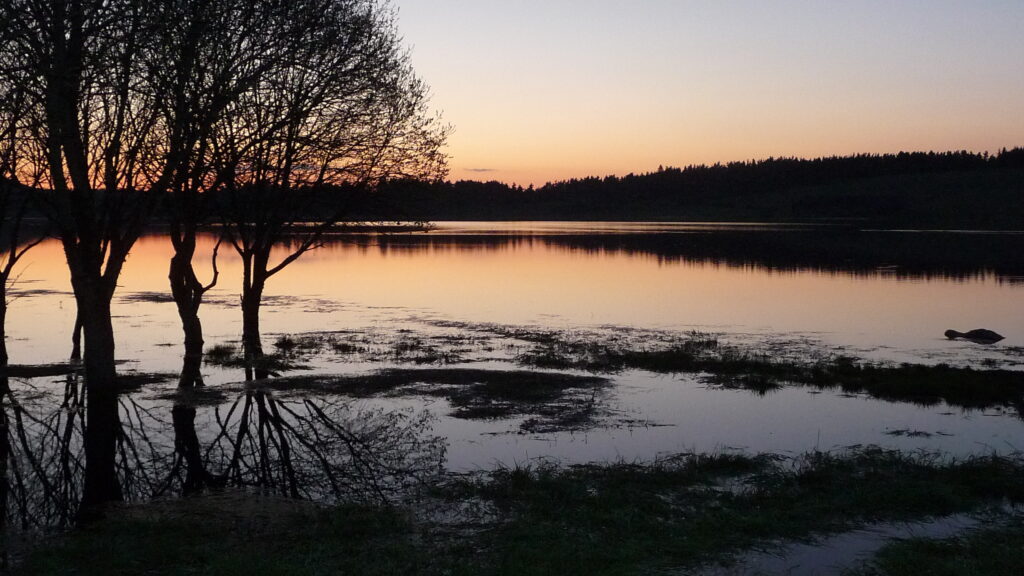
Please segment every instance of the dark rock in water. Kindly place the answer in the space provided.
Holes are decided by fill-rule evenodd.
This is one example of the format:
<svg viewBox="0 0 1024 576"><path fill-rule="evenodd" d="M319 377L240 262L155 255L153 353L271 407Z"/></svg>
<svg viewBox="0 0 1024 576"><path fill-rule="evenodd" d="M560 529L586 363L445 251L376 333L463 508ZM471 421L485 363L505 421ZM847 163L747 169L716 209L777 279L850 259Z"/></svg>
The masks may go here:
<svg viewBox="0 0 1024 576"><path fill-rule="evenodd" d="M985 329L976 329L963 333L953 330L947 330L944 335L950 339L963 339L980 344L993 344L1004 339L1003 336L991 330Z"/></svg>

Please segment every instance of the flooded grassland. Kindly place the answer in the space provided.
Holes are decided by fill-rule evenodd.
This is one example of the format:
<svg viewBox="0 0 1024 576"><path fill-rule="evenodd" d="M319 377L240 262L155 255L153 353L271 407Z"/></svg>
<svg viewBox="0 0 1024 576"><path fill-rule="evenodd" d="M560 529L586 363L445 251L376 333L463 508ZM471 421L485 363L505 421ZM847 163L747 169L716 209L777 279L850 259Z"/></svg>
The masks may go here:
<svg viewBox="0 0 1024 576"><path fill-rule="evenodd" d="M170 248L159 235L140 240L115 296L115 326L122 383L118 471L127 503L158 502L116 513L104 527L74 536L53 557L14 553L36 570L60 572L90 540L141 531L140 555L156 554L170 533L220 533L219 527L196 528L206 506L236 528L270 515L281 521L244 529L259 543L295 533L292 548L263 547L283 571L300 556L334 570L365 569L372 550L395 561L374 569L478 573L625 572L747 561L737 553L756 545L779 547L880 522L909 521L960 514L996 514L1014 536L1024 447L1024 266L1018 259L1024 236L1008 233L873 232L819 227L562 223L441 224L428 233L339 236L270 280L262 314L265 356L256 367L240 353L239 263L221 252L220 281L200 310L206 343L202 389L178 391L182 331L165 285ZM8 549L28 535L73 525L81 487L84 384L69 356L75 312L59 245L48 241L32 250L13 289L8 324L11 376L4 409L8 429L4 510ZM170 542L197 554L193 572L246 568L245 547L226 560L200 539ZM995 329L1007 339L989 346L943 338L945 329ZM341 559L310 544L306 537L332 539L364 550ZM476 563L460 564L466 545L480 552ZM881 570L896 550L877 563L848 569ZM551 564L554 547L575 552ZM213 235L202 238L200 253L213 251ZM111 555L112 571L134 560Z"/></svg>

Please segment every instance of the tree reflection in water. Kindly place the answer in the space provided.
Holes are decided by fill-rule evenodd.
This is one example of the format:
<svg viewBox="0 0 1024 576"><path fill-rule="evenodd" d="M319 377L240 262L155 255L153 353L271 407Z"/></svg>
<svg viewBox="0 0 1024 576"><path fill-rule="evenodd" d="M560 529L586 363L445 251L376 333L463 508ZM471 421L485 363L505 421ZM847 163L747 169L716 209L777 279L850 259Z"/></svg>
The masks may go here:
<svg viewBox="0 0 1024 576"><path fill-rule="evenodd" d="M246 489L323 502L392 501L442 473L445 451L444 439L431 435L432 417L427 412L392 411L356 406L342 397L279 397L270 392L249 390L227 402L213 406L191 404L182 396L172 403L125 394L116 399L117 427L111 441L116 464L109 489L118 491L129 503L192 494L209 489ZM31 381L4 385L0 397L0 477L0 507L4 531L34 532L66 527L74 524L85 507L85 444L96 429L88 425L88 399L77 374L54 386Z"/></svg>
<svg viewBox="0 0 1024 576"><path fill-rule="evenodd" d="M2 480L3 492L0 501L5 529L33 530L66 527L73 521L83 494L84 468L83 430L85 423L85 391L76 375L69 375L62 387L62 395L44 393L29 385L12 389L5 381L0 389L0 418L3 424L1 445L3 453Z"/></svg>

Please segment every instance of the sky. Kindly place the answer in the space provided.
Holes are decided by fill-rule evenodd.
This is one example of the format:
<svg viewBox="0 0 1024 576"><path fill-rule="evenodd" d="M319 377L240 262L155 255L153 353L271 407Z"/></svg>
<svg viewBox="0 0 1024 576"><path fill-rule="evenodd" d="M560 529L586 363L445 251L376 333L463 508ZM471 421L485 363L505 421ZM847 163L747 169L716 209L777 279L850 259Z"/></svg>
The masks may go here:
<svg viewBox="0 0 1024 576"><path fill-rule="evenodd" d="M525 185L584 176L649 172L660 167L784 156L810 157L909 150L990 150L1024 145L1024 0L818 0L812 1L654 0L392 0L398 11L398 29L412 53L413 66L432 91L432 105L455 130L449 139L450 179L496 180Z"/></svg>

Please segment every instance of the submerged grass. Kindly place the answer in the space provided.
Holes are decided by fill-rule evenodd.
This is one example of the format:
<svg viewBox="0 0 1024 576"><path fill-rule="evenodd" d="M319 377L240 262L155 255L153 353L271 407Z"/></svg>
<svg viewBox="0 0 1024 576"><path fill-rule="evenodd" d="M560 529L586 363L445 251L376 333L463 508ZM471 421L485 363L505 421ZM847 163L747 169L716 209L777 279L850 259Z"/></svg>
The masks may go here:
<svg viewBox="0 0 1024 576"><path fill-rule="evenodd" d="M784 342L755 347L724 343L714 334L699 332L682 333L606 327L591 331L563 331L488 324L432 322L432 327L454 331L442 334L417 333L406 328L387 333L325 332L281 336L275 341L276 354L266 356L264 369L279 371L296 368L308 356L330 352L347 360L444 365L480 360L512 361L522 366L552 370L576 370L608 374L631 369L662 373L695 373L712 386L767 394L782 387L796 385L853 394L865 394L884 400L930 405L942 402L969 410L1002 407L1024 412L1024 371L990 368L980 369L942 365L868 363L844 355L831 355L809 347L806 341ZM246 365L237 348L220 344L207 350L207 363L238 367ZM510 352L507 357L481 356L497 350Z"/></svg>
<svg viewBox="0 0 1024 576"><path fill-rule="evenodd" d="M976 530L964 536L946 539L933 539L917 538L899 541L890 544L877 553L874 559L861 568L849 571L847 576L1002 576L1021 573L1024 562L1024 516L1018 516L1001 526Z"/></svg>
<svg viewBox="0 0 1024 576"><path fill-rule="evenodd" d="M385 333L348 331L282 335L275 342L276 354L267 355L258 367L275 373L303 366L302 361L316 354L333 353L344 360L444 365L483 360L511 361L521 366L551 370L579 370L603 375L632 369L660 373L694 373L711 386L767 394L785 386L803 386L852 394L865 394L883 400L929 405L943 403L966 409L1009 408L1024 414L1024 371L990 368L981 369L943 365L869 363L848 356L827 354L804 341L775 342L758 347L724 343L714 334L699 332L685 333L606 327L590 331L563 331L488 324L432 322L432 327L449 331L441 334L419 333L405 328ZM236 345L217 345L207 350L206 359L209 364L232 367L247 366ZM491 408L475 406L468 409L482 415Z"/></svg>
<svg viewBox="0 0 1024 576"><path fill-rule="evenodd" d="M388 369L362 376L306 376L260 380L246 384L251 388L268 389L284 393L330 393L358 397L385 395L429 396L446 398L453 408L452 416L465 419L505 419L522 416L528 417L520 426L523 431L533 432L574 429L592 426L601 412L595 399L610 385L610 380L600 377L547 372L436 368L432 369Z"/></svg>
<svg viewBox="0 0 1024 576"><path fill-rule="evenodd" d="M63 376L70 374L82 368L81 364L73 363L52 363L54 364L36 365L10 365L0 367L0 370L8 376L18 378L29 378Z"/></svg>
<svg viewBox="0 0 1024 576"><path fill-rule="evenodd" d="M203 358L205 363L225 368L252 368L258 371L263 371L274 374L287 371L302 369L304 365L291 354L281 352L274 354L265 354L254 359L245 358L242 348L231 344L218 344L205 349Z"/></svg>
<svg viewBox="0 0 1024 576"><path fill-rule="evenodd" d="M731 555L754 546L770 546L782 539L810 539L816 534L840 531L871 521L912 519L978 509L1005 501L1024 502L1024 461L991 456L956 462L930 456L866 449L840 454L812 453L796 460L731 454L683 455L647 464L613 464L564 467L551 464L534 464L457 477L433 488L429 500L453 510L484 510L463 514L457 525L413 505L404 508L343 506L319 508L297 502L230 499L211 507L203 498L143 506L79 530L35 552L23 567L26 574L241 574L253 571L269 574L567 574L610 575L698 569L703 564L728 561ZM947 548L910 552L944 555L967 550L980 558L991 551L1017 561L1024 530L1017 526L1010 530L943 544ZM882 574L965 573L969 572L887 572Z"/></svg>
<svg viewBox="0 0 1024 576"><path fill-rule="evenodd" d="M786 385L802 385L822 389L831 389L853 394L867 394L880 399L930 405L942 402L964 408L1012 407L1022 413L1024 406L1024 372L994 369L979 370L942 364L936 365L903 364L893 365L862 363L853 358L841 356L805 361L778 359L770 353L722 345L714 338L698 334L665 347L647 350L617 347L595 342L557 341L538 346L517 357L518 363L546 368L579 369L595 372L612 372L628 369L637 369L660 373L703 373L709 383L727 388L745 389L765 393Z"/></svg>
<svg viewBox="0 0 1024 576"><path fill-rule="evenodd" d="M293 335L289 334L280 335L274 342L274 346L280 356L296 361L310 356L332 352L337 356L347 360L388 361L404 363L445 365L465 362L462 352L466 349L457 345L463 341L453 336L428 336L412 334L407 329L388 333L356 333L348 331L332 332L316 332Z"/></svg>

